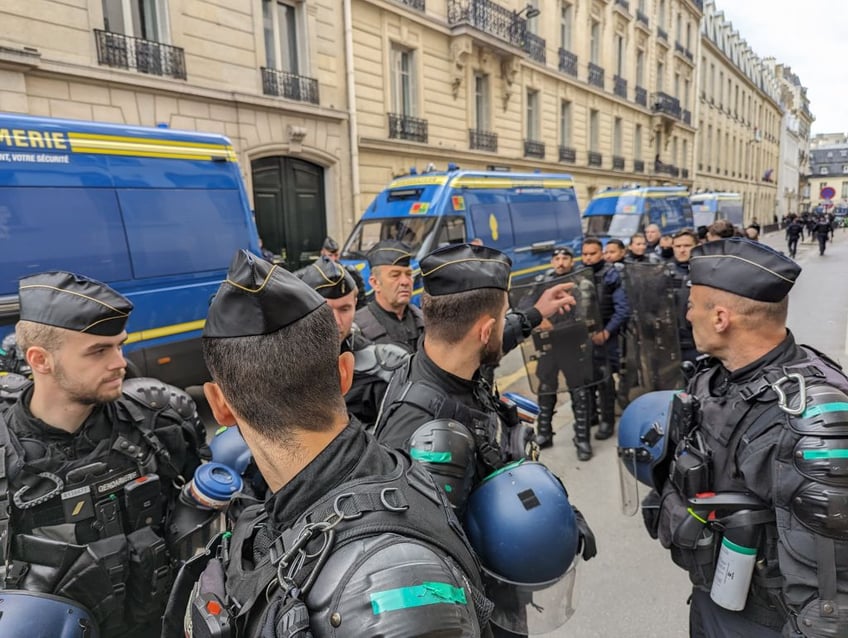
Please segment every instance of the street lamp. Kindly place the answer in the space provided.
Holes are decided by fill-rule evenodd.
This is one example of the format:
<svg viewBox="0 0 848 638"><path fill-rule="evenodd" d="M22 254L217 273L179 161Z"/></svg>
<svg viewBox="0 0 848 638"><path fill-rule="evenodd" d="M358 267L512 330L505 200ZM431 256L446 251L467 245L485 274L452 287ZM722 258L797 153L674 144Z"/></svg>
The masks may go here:
<svg viewBox="0 0 848 638"><path fill-rule="evenodd" d="M520 10L515 12L515 17L518 18L524 16L528 19L532 19L538 17L540 14L540 10L532 4L528 2L525 7Z"/></svg>

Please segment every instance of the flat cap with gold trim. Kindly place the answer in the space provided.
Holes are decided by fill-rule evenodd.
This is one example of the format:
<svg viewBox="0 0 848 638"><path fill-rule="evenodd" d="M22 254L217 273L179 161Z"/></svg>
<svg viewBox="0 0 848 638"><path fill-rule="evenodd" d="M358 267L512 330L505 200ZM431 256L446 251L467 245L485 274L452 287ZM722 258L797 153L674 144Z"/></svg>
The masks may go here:
<svg viewBox="0 0 848 638"><path fill-rule="evenodd" d="M796 262L762 243L736 238L730 238L706 243L693 249L690 258L690 278L692 285L702 285L722 290L744 297L763 302L779 302L789 293L801 271L801 267Z"/></svg>
<svg viewBox="0 0 848 638"><path fill-rule="evenodd" d="M21 279L19 283L20 319L88 334L103 336L115 336L120 334L124 329L133 305L128 299L104 283L73 273L61 271L53 271L28 276Z"/></svg>
<svg viewBox="0 0 848 638"><path fill-rule="evenodd" d="M321 257L312 264L300 270L295 273L299 278L326 299L337 299L352 293L356 287L355 281L344 266L326 257Z"/></svg>
<svg viewBox="0 0 848 638"><path fill-rule="evenodd" d="M454 244L437 249L422 259L420 264L425 292L433 296L452 294L487 288L492 288L508 291L509 287L512 263L509 257L498 250L483 246L468 244Z"/></svg>
<svg viewBox="0 0 848 638"><path fill-rule="evenodd" d="M226 279L221 285L210 306L203 334L204 338L230 338L270 334L296 322L314 311L325 303L324 298L294 275L277 265L273 265L245 250L239 250L231 262Z"/></svg>
<svg viewBox="0 0 848 638"><path fill-rule="evenodd" d="M383 240L372 247L369 251L366 256L369 263L372 268L376 266L397 266L408 267L412 256L412 248L406 243L396 240Z"/></svg>

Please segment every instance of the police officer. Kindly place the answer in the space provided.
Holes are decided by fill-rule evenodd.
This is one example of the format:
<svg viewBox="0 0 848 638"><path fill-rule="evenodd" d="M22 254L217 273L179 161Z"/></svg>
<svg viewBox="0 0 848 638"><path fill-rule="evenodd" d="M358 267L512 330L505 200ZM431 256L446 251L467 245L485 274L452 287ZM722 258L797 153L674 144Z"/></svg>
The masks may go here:
<svg viewBox="0 0 848 638"><path fill-rule="evenodd" d="M186 636L238 636L248 638L388 636L434 635L459 637L488 635L488 604L480 592L479 569L456 520L422 468L402 455L384 448L347 414L343 396L352 381L353 355L338 352L338 327L324 297L289 273L240 250L210 308L203 336L203 354L214 381L203 388L216 418L223 425L238 425L272 494L265 503L249 507L239 516L231 535L217 536L206 554L186 563L168 609L186 609L177 602L189 599ZM269 359L281 373L268 374Z"/></svg>
<svg viewBox="0 0 848 638"><path fill-rule="evenodd" d="M630 310L623 284L620 270L604 261L602 243L598 238L586 237L583 243L582 255L584 267L591 269L594 277L603 328L590 336L595 347L594 352L595 378L598 383L596 388L597 400L590 412L598 411L600 423L594 438L601 440L610 438L614 434L615 416L615 398L616 393L612 373L618 372L620 363L619 334L624 328L630 315Z"/></svg>
<svg viewBox="0 0 848 638"><path fill-rule="evenodd" d="M695 345L691 324L686 318L689 293L690 254L698 243L697 236L693 230L685 229L675 234L673 242L674 258L668 264L668 274L671 287L675 294L678 336L682 360L694 363L699 354Z"/></svg>
<svg viewBox="0 0 848 638"><path fill-rule="evenodd" d="M105 284L69 272L48 272L23 278L19 285L20 319L16 327L17 344L31 369L32 381L11 374L4 377L0 410L0 441L5 461L0 470L0 553L5 559L2 587L8 590L24 590L68 598L91 611L103 637L150 636L150 627L158 624L168 594L177 555L170 518L182 484L191 478L199 462L198 448L204 438L193 400L180 390L147 377L124 381L127 363L121 352L128 335L124 328L132 308L130 301ZM8 634L1 626L4 635L29 635L26 630Z"/></svg>
<svg viewBox="0 0 848 638"><path fill-rule="evenodd" d="M357 310L363 307L367 304L367 299L364 281L359 271L355 266L349 265L343 265L353 280L357 288L356 307ZM320 254L321 257L325 257L337 263L340 257L340 245L331 237L327 236L324 241Z"/></svg>
<svg viewBox="0 0 848 638"><path fill-rule="evenodd" d="M830 236L831 238L834 230L825 216L821 215L814 221L813 232L817 239L819 244L819 252L820 256L825 255L826 244Z"/></svg>
<svg viewBox="0 0 848 638"><path fill-rule="evenodd" d="M796 257L798 243L803 234L803 225L798 220L796 215L793 214L789 216L789 222L786 227L786 237L789 254L793 259Z"/></svg>
<svg viewBox="0 0 848 638"><path fill-rule="evenodd" d="M848 445L848 380L836 364L818 352L796 344L786 325L788 294L801 270L795 262L759 243L732 239L708 243L693 250L690 262L691 291L688 314L698 349L715 357L691 381L686 395L678 395L678 416L665 431L670 433L671 464L657 474L662 498L658 517L646 519L677 564L688 570L694 586L690 612L691 636L819 637L848 635L848 529L843 523L848 515L848 481L843 451Z"/></svg>
<svg viewBox="0 0 848 638"><path fill-rule="evenodd" d="M536 373L539 379L539 392L538 399L540 411L537 421L537 432L536 441L542 449L552 446L554 433L552 423L556 405L560 370L564 375L569 386L574 422L574 442L579 460L587 461L592 457L589 416L589 390L583 386L581 371L573 369L573 364L581 365L576 350L580 347L586 327L572 323L566 315L554 314L551 318L541 321L540 330L549 332L551 349L541 354L537 364ZM568 275L573 269L573 252L568 246L554 247L550 269L535 278L538 284L546 284ZM557 326L567 322L574 325L558 330Z"/></svg>
<svg viewBox="0 0 848 638"><path fill-rule="evenodd" d="M521 426L514 422L509 423L493 393L480 371L481 366L497 364L502 355L502 336L507 306L511 264L509 258L499 251L483 246L464 244L442 247L421 260L424 289L422 305L426 326L423 345L404 368L395 375L386 393L376 429L377 438L384 446L411 451L413 457L422 460L435 475L444 477L443 465L462 458L459 482L448 482L449 498L459 512L463 511L467 494L489 474L502 468L504 463L524 458L526 440L521 437ZM444 449L435 447L441 442L437 424L444 419L459 423L461 435L453 432ZM594 539L587 525L580 519L584 559L595 554ZM494 628L497 636L511 636L515 633L503 626ZM525 560L541 559L536 548ZM462 440L469 442L470 449L456 442Z"/></svg>
<svg viewBox="0 0 848 638"><path fill-rule="evenodd" d="M424 327L421 311L410 303L413 290L413 272L410 266L411 250L407 244L396 240L384 240L375 245L367 254L371 270L369 281L374 291L374 297L367 306L357 311L355 321L365 338L375 343L395 343L405 348L410 352L415 352Z"/></svg>
<svg viewBox="0 0 848 638"><path fill-rule="evenodd" d="M295 273L308 285L321 295L333 312L338 326L342 352L352 352L354 356L354 369L351 389L344 395L348 411L367 427L375 423L385 390L392 375L405 361L409 354L406 349L392 343L374 344L365 339L353 322L358 289L348 271L335 261L322 257L311 265Z"/></svg>

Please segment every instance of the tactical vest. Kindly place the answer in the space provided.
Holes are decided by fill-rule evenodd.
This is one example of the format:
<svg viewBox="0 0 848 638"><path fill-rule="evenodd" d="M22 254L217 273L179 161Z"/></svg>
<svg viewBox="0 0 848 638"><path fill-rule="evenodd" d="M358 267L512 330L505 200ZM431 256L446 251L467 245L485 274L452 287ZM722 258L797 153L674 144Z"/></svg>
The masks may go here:
<svg viewBox="0 0 848 638"><path fill-rule="evenodd" d="M614 289L607 280L607 276L612 267L606 263L601 269L593 273L597 294L599 309L601 320L604 325L612 318L615 312L615 308L613 298Z"/></svg>
<svg viewBox="0 0 848 638"><path fill-rule="evenodd" d="M388 330L379 317L372 312L370 304L361 310L357 312L356 322L362 334L371 341L379 341L388 338L389 334ZM406 312L410 313L413 319L414 325L418 332L419 338L423 331L424 325L422 311L416 306L409 304ZM397 344L407 349L407 343Z"/></svg>
<svg viewBox="0 0 848 638"><path fill-rule="evenodd" d="M404 348L395 344L385 343L381 344L371 344L354 351L354 373L351 387L344 397L348 410L366 426L372 426L376 420L384 393L394 374L409 357L409 352Z"/></svg>
<svg viewBox="0 0 848 638"><path fill-rule="evenodd" d="M9 392L5 393L0 416L0 459L7 460L0 477L0 498L11 506L11 539L0 528L0 545L8 568L3 571L3 588L47 592L72 599L90 609L105 636L120 636L133 626L156 621L167 599L173 571L166 544L164 524L170 506L162 490L177 492L171 485L183 482L180 472L186 453L182 432L183 417L179 411L194 403L180 391L147 379L127 380L123 397L105 406L112 434L70 470L57 474L32 470L27 452L30 445L19 440L9 426L13 403ZM10 522L8 517L0 523L5 529ZM1 517L8 509L0 506ZM21 394L28 383L18 389Z"/></svg>
<svg viewBox="0 0 848 638"><path fill-rule="evenodd" d="M487 625L492 606L483 596L477 560L448 505L435 489L424 470L397 451L389 450L398 464L391 475L359 479L342 484L318 500L287 529L275 530L262 504L249 507L239 516L231 536L221 535L211 543L206 553L188 561L180 572L164 619L165 635L177 634L185 622L186 635L215 637L235 635L252 638L268 633L269 623L273 623L280 638L307 636L311 626L315 637L327 636L339 625L346 635L365 635L354 630L359 620L337 613L331 606L317 605L313 589L324 571L330 573L335 604L354 570L368 561L375 551L355 552L353 562L336 562L346 546L369 540L384 540L375 549L385 548L387 544L407 543L425 546L458 564L468 584L480 627ZM242 558L255 552L257 538L262 531L271 543L256 564ZM215 601L224 612L210 615L210 599ZM205 579L198 588L192 586L203 574ZM446 516L448 525L433 525L433 521L444 521ZM214 561L220 561L223 571L219 573Z"/></svg>
<svg viewBox="0 0 848 638"><path fill-rule="evenodd" d="M695 426L707 449L699 451L710 459L709 471L684 478L685 469L692 469L699 452L678 445L670 482L664 490L660 525L661 539L678 565L688 570L694 585L707 589L712 583L715 556L693 547L679 547L679 530L691 517L685 500L700 492L733 493L753 491L763 502L763 511L755 515L763 529L758 554L758 563L745 611L739 612L754 621L779 630L788 618L805 636L848 635L848 594L845 581L837 584L837 565L843 570L848 562L848 462L840 454L848 445L848 380L836 364L808 346L802 346L806 356L800 361L763 368L755 379L737 387L733 393L714 398L710 391L718 366L695 377L691 391L701 402L701 423L712 427ZM816 588L819 596L810 600L799 597L797 586L783 592L783 572ZM768 473L760 484L755 477Z"/></svg>

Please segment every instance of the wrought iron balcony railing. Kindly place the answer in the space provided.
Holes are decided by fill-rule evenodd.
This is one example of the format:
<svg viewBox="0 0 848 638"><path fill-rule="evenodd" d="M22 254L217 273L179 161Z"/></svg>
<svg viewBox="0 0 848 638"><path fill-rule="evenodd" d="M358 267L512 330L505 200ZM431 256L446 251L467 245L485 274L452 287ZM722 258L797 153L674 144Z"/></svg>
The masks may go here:
<svg viewBox="0 0 848 638"><path fill-rule="evenodd" d="M420 11L425 11L425 0L398 0L403 4Z"/></svg>
<svg viewBox="0 0 848 638"><path fill-rule="evenodd" d="M589 151L587 155L588 165L598 167L602 166L602 161L603 157L601 153L594 151Z"/></svg>
<svg viewBox="0 0 848 638"><path fill-rule="evenodd" d="M615 4L621 7L625 12L629 12L630 5L628 0L615 0Z"/></svg>
<svg viewBox="0 0 848 638"><path fill-rule="evenodd" d="M183 79L187 78L184 49L169 45L132 36L95 29L94 31L99 64L115 68L132 69L142 73Z"/></svg>
<svg viewBox="0 0 848 638"><path fill-rule="evenodd" d="M685 52L685 47L679 42L675 41L674 48L675 48L675 52L680 53L682 56Z"/></svg>
<svg viewBox="0 0 848 638"><path fill-rule="evenodd" d="M657 34L658 38L667 42L668 40L668 34L663 28L658 26L657 29Z"/></svg>
<svg viewBox="0 0 848 638"><path fill-rule="evenodd" d="M691 112L688 110L683 110L682 113L682 121L686 124L691 126L692 120Z"/></svg>
<svg viewBox="0 0 848 638"><path fill-rule="evenodd" d="M671 96L663 92L657 92L653 94L651 103L652 105L652 110L656 113L667 114L679 120L682 116L680 103L678 99Z"/></svg>
<svg viewBox="0 0 848 638"><path fill-rule="evenodd" d="M481 150L495 152L498 150L498 137L497 133L485 131L477 129L469 129L469 145L471 149Z"/></svg>
<svg viewBox="0 0 848 638"><path fill-rule="evenodd" d="M588 64L588 83L604 89L604 69L590 61Z"/></svg>
<svg viewBox="0 0 848 638"><path fill-rule="evenodd" d="M645 27L649 27L649 19L647 15L643 12L637 8L636 13L636 20L647 26Z"/></svg>
<svg viewBox="0 0 848 638"><path fill-rule="evenodd" d="M524 157L533 157L541 159L544 159L545 155L545 143L536 140L524 139Z"/></svg>
<svg viewBox="0 0 848 638"><path fill-rule="evenodd" d="M624 170L625 166L625 158L620 156L613 156L613 170Z"/></svg>
<svg viewBox="0 0 848 638"><path fill-rule="evenodd" d="M626 99L627 95L627 81L623 78L615 74L614 79L614 94L623 98Z"/></svg>
<svg viewBox="0 0 848 638"><path fill-rule="evenodd" d="M448 23L451 27L465 24L497 38L519 48L523 48L526 42L527 24L526 19L517 16L515 12L499 5L491 0L448 0Z"/></svg>
<svg viewBox="0 0 848 638"><path fill-rule="evenodd" d="M635 103L639 104L643 106L647 106L647 90L640 86L635 86L635 92L634 99Z"/></svg>
<svg viewBox="0 0 848 638"><path fill-rule="evenodd" d="M681 174L682 178L687 179L689 178L689 170L685 168L681 170Z"/></svg>
<svg viewBox="0 0 848 638"><path fill-rule="evenodd" d="M388 113L389 127L389 138L407 140L424 143L428 143L428 124L427 120L400 114Z"/></svg>
<svg viewBox="0 0 848 638"><path fill-rule="evenodd" d="M696 7L703 13L703 0L691 0Z"/></svg>
<svg viewBox="0 0 848 638"><path fill-rule="evenodd" d="M263 94L272 95L315 104L319 104L319 82L315 79L283 71L261 67Z"/></svg>
<svg viewBox="0 0 848 638"><path fill-rule="evenodd" d="M687 47L684 51L684 55L690 62L694 62L694 57L692 51L689 49Z"/></svg>
<svg viewBox="0 0 848 638"><path fill-rule="evenodd" d="M644 173L645 169L645 165L644 160L634 160L634 169L633 167L634 172L643 173Z"/></svg>
<svg viewBox="0 0 848 638"><path fill-rule="evenodd" d="M576 150L573 148L561 145L559 147L559 161L572 163L576 162L577 157Z"/></svg>
<svg viewBox="0 0 848 638"><path fill-rule="evenodd" d="M671 164L666 164L660 161L655 161L654 172L658 174L667 174L673 177L679 177L680 171L677 167Z"/></svg>
<svg viewBox="0 0 848 638"><path fill-rule="evenodd" d="M532 33L528 32L525 35L524 49L530 58L543 64L546 63L546 40Z"/></svg>
<svg viewBox="0 0 848 638"><path fill-rule="evenodd" d="M565 49L561 48L559 50L559 70L564 73L577 77L578 73L578 56L575 54Z"/></svg>

